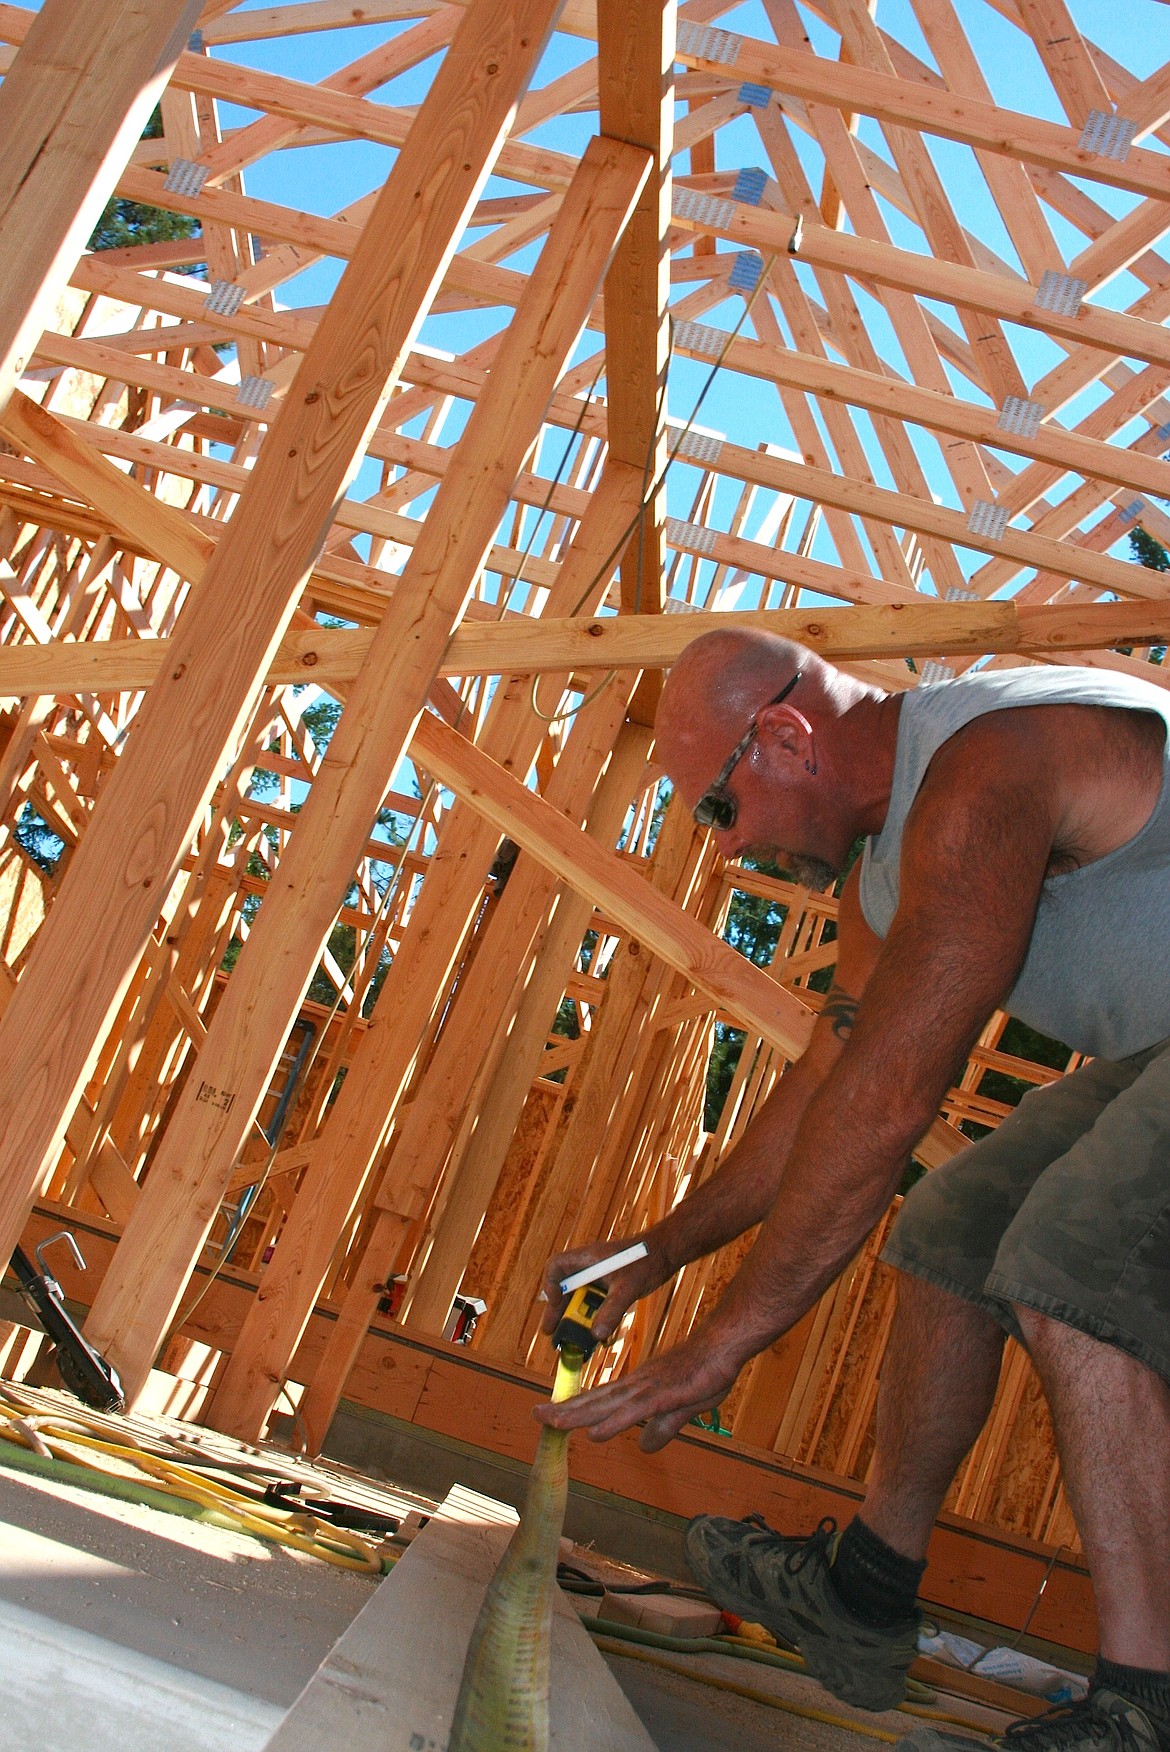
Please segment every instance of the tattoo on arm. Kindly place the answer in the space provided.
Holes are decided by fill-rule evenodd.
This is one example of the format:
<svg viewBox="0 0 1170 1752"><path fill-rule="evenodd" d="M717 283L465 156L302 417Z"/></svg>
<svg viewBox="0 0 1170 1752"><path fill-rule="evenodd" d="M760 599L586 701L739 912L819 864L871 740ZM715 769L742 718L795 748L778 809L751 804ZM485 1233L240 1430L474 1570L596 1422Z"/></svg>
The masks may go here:
<svg viewBox="0 0 1170 1752"><path fill-rule="evenodd" d="M821 1013L829 1019L834 1035L843 1042L848 1040L852 1032L859 1001L847 992L835 982L831 987Z"/></svg>

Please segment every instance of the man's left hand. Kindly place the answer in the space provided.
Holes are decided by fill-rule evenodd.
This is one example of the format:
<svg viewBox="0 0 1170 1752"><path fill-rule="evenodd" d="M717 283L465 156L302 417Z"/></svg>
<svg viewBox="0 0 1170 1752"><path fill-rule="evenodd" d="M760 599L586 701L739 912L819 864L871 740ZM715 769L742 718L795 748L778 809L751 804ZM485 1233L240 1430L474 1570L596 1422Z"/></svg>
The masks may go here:
<svg viewBox="0 0 1170 1752"><path fill-rule="evenodd" d="M642 1421L646 1422L638 1443L644 1452L654 1452L664 1447L694 1415L711 1411L721 1402L735 1381L745 1358L716 1342L709 1329L694 1335L685 1344L635 1369L621 1379L555 1405L547 1403L537 1406L535 1414L539 1422L561 1429L587 1428L590 1440L602 1442Z"/></svg>

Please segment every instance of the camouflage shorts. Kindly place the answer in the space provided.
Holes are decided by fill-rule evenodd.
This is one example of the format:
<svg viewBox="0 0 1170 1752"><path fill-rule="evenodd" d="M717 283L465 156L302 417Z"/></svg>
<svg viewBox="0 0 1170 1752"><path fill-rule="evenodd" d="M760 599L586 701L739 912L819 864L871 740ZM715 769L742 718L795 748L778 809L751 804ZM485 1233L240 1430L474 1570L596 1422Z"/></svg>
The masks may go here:
<svg viewBox="0 0 1170 1752"><path fill-rule="evenodd" d="M982 1306L1016 1337L1020 1334L1011 1304L1026 1305L1122 1349L1170 1380L1170 1040L1120 1061L1093 1060L1059 1081L1030 1091L996 1131L917 1183L907 1197L882 1256L890 1264Z"/></svg>

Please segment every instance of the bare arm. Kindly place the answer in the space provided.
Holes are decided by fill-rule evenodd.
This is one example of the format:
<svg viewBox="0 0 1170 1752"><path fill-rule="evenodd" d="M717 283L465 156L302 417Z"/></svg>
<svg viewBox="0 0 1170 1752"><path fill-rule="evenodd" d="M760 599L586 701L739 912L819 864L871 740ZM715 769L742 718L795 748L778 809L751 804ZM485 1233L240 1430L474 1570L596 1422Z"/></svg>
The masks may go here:
<svg viewBox="0 0 1170 1752"><path fill-rule="evenodd" d="M842 1053L852 1031L862 990L882 945L865 923L858 896L858 869L854 869L845 885L839 913L839 952L834 981L815 1024L805 1054L789 1068L717 1172L640 1237L648 1247L648 1259L613 1276L610 1296L593 1324L600 1339L609 1338L632 1302L665 1282L687 1263L717 1250L764 1220L773 1208L783 1176L786 1159L808 1105ZM564 1277L625 1244L617 1239L572 1250L549 1260L542 1285L549 1304L543 1320L544 1331L552 1333L564 1305L557 1286Z"/></svg>
<svg viewBox="0 0 1170 1752"><path fill-rule="evenodd" d="M837 1060L808 1101L785 1163L778 1196L758 1240L718 1307L684 1345L605 1388L557 1410L554 1421L564 1426L588 1424L598 1440L649 1417L643 1447L660 1448L692 1414L721 1399L745 1362L798 1320L858 1249L894 1193L912 1146L927 1128L985 1019L1009 990L1024 959L1055 832L1048 777L1011 744L1011 733L994 728L956 738L935 757L904 834L900 910L865 989L853 1032Z"/></svg>

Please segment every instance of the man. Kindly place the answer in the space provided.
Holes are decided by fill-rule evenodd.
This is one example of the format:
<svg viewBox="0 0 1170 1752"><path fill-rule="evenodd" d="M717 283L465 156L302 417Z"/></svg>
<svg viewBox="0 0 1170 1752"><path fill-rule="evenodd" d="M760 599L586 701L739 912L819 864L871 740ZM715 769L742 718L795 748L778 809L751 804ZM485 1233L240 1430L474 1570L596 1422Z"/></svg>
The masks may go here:
<svg viewBox="0 0 1170 1752"><path fill-rule="evenodd" d="M867 844L841 895L838 969L809 1045L716 1176L645 1234L649 1257L615 1275L595 1329L608 1337L629 1305L694 1260L761 1222L759 1237L718 1306L683 1345L611 1384L539 1415L559 1427L586 1427L598 1441L644 1420L643 1448L660 1449L694 1413L719 1403L746 1362L797 1322L855 1254L897 1190L909 1156L997 1006L1092 1057L1088 1066L1028 1096L996 1132L921 1180L907 1197L884 1256L898 1271L898 1305L881 1381L875 1457L862 1513L839 1535L829 1522L809 1538L781 1536L759 1523L700 1516L687 1531L688 1559L711 1597L799 1646L810 1670L841 1699L879 1710L900 1700L917 1637L916 1595L930 1533L951 1479L989 1414L1005 1331L1027 1344L1051 1406L1065 1483L1092 1573L1101 1631L1099 1667L1087 1702L1012 1730L1016 1752L1170 1752L1170 693L1114 672L1056 668L1007 670L890 696L844 675L808 651L767 634L712 633L690 645L661 696L657 747L679 795L729 858L765 854L817 885L841 871L858 836ZM615 1246L611 1240L550 1261L548 1330L561 1312L560 1278ZM937 1752L945 1737L927 1728L912 1740Z"/></svg>

